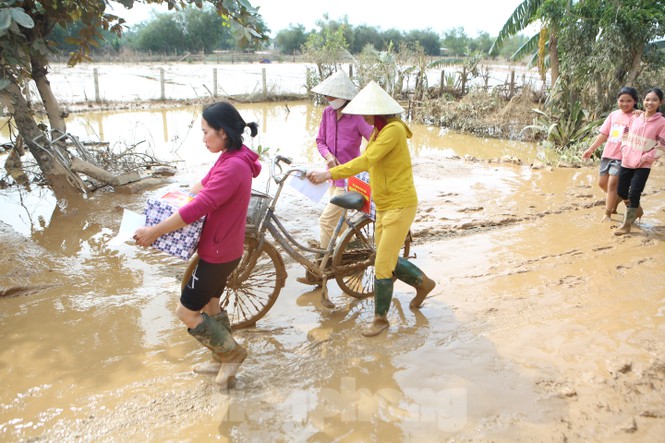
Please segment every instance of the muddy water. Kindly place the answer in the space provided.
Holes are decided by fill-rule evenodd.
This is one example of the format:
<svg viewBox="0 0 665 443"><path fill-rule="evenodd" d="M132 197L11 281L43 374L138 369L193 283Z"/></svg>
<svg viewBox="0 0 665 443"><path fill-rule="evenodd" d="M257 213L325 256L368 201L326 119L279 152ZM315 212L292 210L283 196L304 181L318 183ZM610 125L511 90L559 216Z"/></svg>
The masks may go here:
<svg viewBox="0 0 665 443"><path fill-rule="evenodd" d="M331 282L329 288L336 310L322 308L319 293L294 281L303 271L289 261L287 283L274 307L253 329L240 331L237 338L251 353L231 389L217 389L211 378L191 373L192 364L208 360L208 355L185 331L173 314L183 262L149 250L140 250L128 244L113 248L108 244L117 231L122 207L140 211L148 195L132 196L102 193L62 208L48 194L2 191L0 219L20 233L2 233L2 289L18 288L12 295L0 298L0 438L4 441L511 441L661 441L665 431L665 275L662 271L665 206L662 166L653 169L644 197L645 216L629 237L613 237L612 224L599 224L603 194L595 185L595 168L534 170L527 167L536 156L531 145L470 137L415 125L412 145L416 180L421 202L414 226L416 263L439 284L419 312L407 308L414 290L397 282L388 335L366 340L358 332L372 317L372 302L351 300ZM159 155L182 163L172 186L196 181L214 160L201 145L197 109L184 108L162 112L91 114L74 117L69 129L78 133L87 127L107 140L137 143ZM316 167L317 157L313 150L320 108L290 104L240 106L246 119L260 122L261 132L256 143ZM322 206L307 203L288 190L280 213L287 226L301 238L317 238L316 217ZM504 154L523 159L524 165L486 162ZM481 161L464 161L465 153Z"/></svg>

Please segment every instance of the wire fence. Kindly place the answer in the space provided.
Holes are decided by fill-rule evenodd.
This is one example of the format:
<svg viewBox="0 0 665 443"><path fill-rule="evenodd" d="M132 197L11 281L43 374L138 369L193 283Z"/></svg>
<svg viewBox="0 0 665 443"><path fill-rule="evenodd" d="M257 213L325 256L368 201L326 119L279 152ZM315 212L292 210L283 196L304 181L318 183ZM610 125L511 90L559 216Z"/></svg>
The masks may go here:
<svg viewBox="0 0 665 443"><path fill-rule="evenodd" d="M307 84L308 70L316 69L312 63L273 63L267 61L263 63L238 63L228 64L176 62L168 63L121 64L117 63L99 64L82 64L72 67L62 64L52 64L49 76L51 87L57 99L63 103L85 103L184 100L221 97L241 97L259 100L271 97L289 96L303 98L308 94ZM497 90L509 98L527 84L534 90L542 87L542 82L536 72L507 66L496 65L487 67L481 76L470 77L465 75L463 67L448 66L444 69L427 70L428 87L441 88L441 92L457 90L462 95L477 88L487 91ZM34 85L28 87L30 101L41 102ZM408 77L404 86L408 90L415 88L415 78Z"/></svg>

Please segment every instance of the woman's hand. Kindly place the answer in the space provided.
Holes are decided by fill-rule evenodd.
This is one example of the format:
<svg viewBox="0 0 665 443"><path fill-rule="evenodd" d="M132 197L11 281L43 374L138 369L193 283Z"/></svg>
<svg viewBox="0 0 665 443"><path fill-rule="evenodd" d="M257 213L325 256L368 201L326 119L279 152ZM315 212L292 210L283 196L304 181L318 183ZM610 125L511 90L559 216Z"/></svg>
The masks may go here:
<svg viewBox="0 0 665 443"><path fill-rule="evenodd" d="M182 228L187 225L180 216L179 211L177 211L156 225L143 227L136 230L133 237L136 241L137 245L147 247L153 244L160 236L176 230Z"/></svg>
<svg viewBox="0 0 665 443"><path fill-rule="evenodd" d="M306 175L307 175L307 177L311 182L315 184L319 184L331 179L332 179L332 177L329 171L308 171Z"/></svg>
<svg viewBox="0 0 665 443"><path fill-rule="evenodd" d="M331 168L336 166L339 164L335 156L331 154L329 154L326 158L326 163L328 168Z"/></svg>
<svg viewBox="0 0 665 443"><path fill-rule="evenodd" d="M159 236L156 229L152 226L145 226L136 230L133 236L138 246L147 247L151 245L156 241Z"/></svg>

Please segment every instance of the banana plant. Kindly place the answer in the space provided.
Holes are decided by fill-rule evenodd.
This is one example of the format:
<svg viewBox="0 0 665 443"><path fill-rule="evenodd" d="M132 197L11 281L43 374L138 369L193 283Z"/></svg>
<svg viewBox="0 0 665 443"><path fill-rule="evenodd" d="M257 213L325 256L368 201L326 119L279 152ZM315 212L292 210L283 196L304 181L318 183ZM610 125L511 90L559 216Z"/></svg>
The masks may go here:
<svg viewBox="0 0 665 443"><path fill-rule="evenodd" d="M534 123L523 128L522 132L529 130L542 136L542 138L553 144L557 151L562 151L572 145L579 143L593 135L596 129L603 120L589 120L589 112L582 108L580 101L575 101L568 104L568 109L564 110L557 108L553 108L549 112L538 109L531 110L537 114Z"/></svg>

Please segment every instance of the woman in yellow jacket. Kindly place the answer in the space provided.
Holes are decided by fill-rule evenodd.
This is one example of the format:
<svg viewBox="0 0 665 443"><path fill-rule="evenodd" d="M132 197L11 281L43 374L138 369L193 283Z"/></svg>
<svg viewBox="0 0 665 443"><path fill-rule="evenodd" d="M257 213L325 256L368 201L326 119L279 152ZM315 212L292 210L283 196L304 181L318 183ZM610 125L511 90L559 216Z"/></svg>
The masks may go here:
<svg viewBox="0 0 665 443"><path fill-rule="evenodd" d="M375 270L375 317L371 326L362 333L366 336L375 336L390 326L387 317L393 293L393 276L416 288L417 293L410 303L411 308L418 308L435 285L421 270L398 255L415 217L418 201L413 179L411 160L406 139L412 137L412 132L397 115L405 110L376 83L372 80L346 107L342 113L362 115L368 123L375 127L366 149L359 157L325 171L311 171L306 175L314 183L347 178L363 171L369 171L371 192L376 208L375 239L376 247Z"/></svg>

